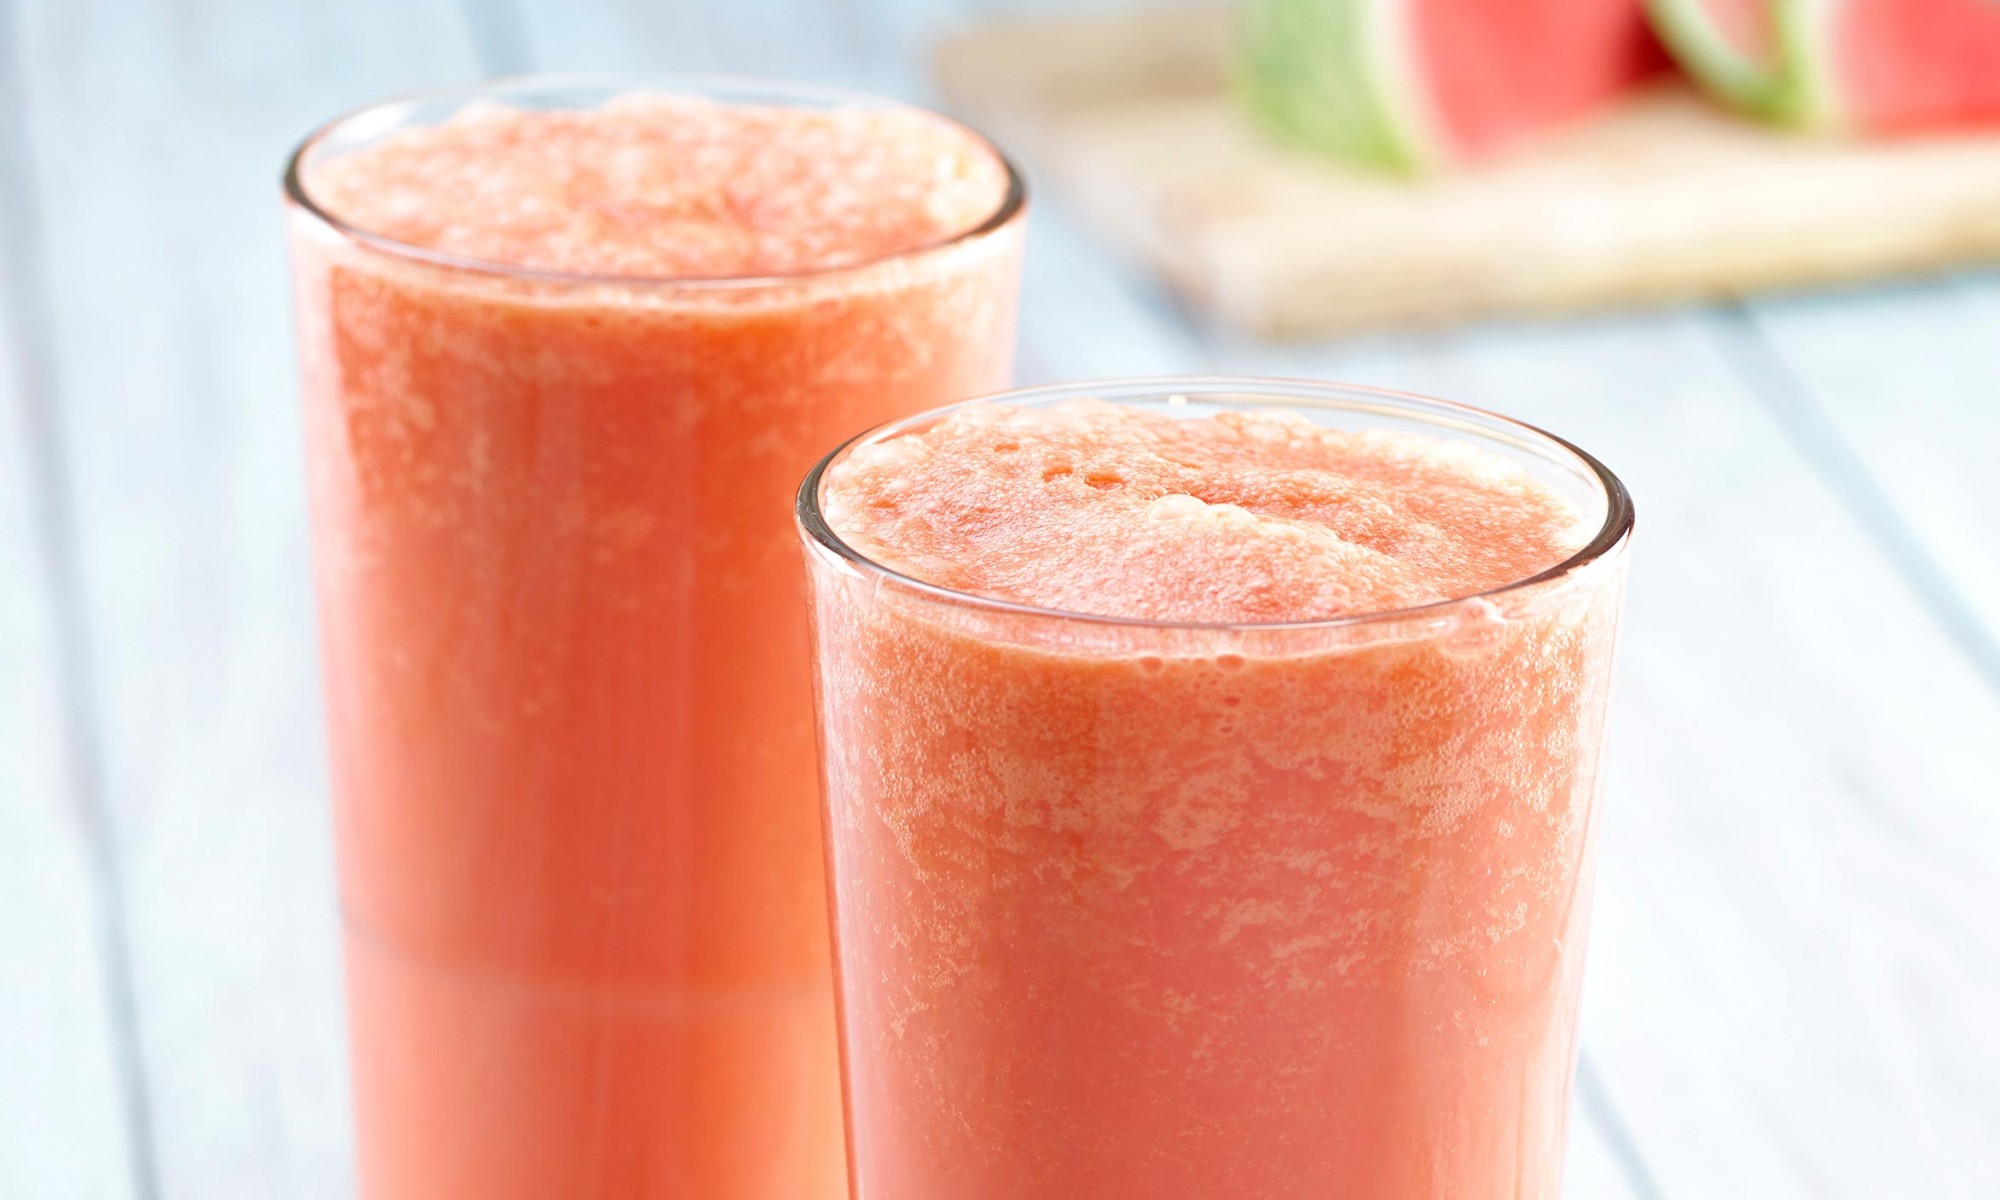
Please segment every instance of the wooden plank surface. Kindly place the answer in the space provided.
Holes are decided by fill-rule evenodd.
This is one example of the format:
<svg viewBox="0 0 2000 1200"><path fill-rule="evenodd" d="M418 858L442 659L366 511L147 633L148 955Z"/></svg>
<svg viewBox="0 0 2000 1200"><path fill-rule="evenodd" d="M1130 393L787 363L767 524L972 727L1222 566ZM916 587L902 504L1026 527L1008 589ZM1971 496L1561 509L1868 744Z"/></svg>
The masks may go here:
<svg viewBox="0 0 2000 1200"><path fill-rule="evenodd" d="M539 71L574 69L662 74L719 73L860 88L883 88L886 62L877 6L817 0L735 0L726 8L682 0L648 4L606 0L582 6L546 0L508 0L519 14L529 59ZM476 12L502 6L491 2L473 5Z"/></svg>
<svg viewBox="0 0 2000 1200"><path fill-rule="evenodd" d="M1569 1189L1580 1200L2000 1195L2000 878L2000 707L1978 647L1995 630L2000 499L1991 470L2000 293L1990 278L1699 312L1385 337L1328 347L1267 348L1191 328L1156 281L1120 267L1062 198L1042 191L1030 235L1020 373L1025 381L1204 369L1319 376L1432 391L1535 419L1600 453L1634 485L1641 521L1607 781L1607 820ZM293 137L332 112L400 88L519 67L779 72L922 97L915 55L932 33L1017 6L920 0L761 0L745 8L668 2L280 5L191 8L164 0L12 0L22 102L12 109L35 155L65 479L72 503L102 781L128 923L159 1196L342 1197L352 1188L331 882L275 170ZM0 948L0 1197L147 1197L134 1162L88 842L75 811L52 626L59 611L20 489L29 477L13 322L0 321Z"/></svg>
<svg viewBox="0 0 2000 1200"><path fill-rule="evenodd" d="M187 5L158 0L19 0L12 48L24 73L20 115L35 155L61 416L101 734L98 767L121 865L161 1197L200 1200L337 1197L352 1189L331 858L303 521L300 438L277 183L284 155L305 130L339 111L395 90L477 74L457 8L413 3Z"/></svg>
<svg viewBox="0 0 2000 1200"><path fill-rule="evenodd" d="M26 412L9 356L14 351L0 311L0 1197L139 1197L127 1133L118 1036L111 1005L93 857L74 792L75 777L55 652L54 612L35 514Z"/></svg>
<svg viewBox="0 0 2000 1200"><path fill-rule="evenodd" d="M1650 303L1922 270L2000 255L2000 136L1958 136L1871 143L1788 136L1730 117L1679 82L1662 85L1514 155L1416 182L1350 168L1278 145L1248 119L1228 80L1233 15L1223 7L1007 22L962 33L938 49L938 76L947 96L1009 141L1089 210L1101 235L1123 244L1203 311L1230 327L1286 337L1429 324L1472 317Z"/></svg>
<svg viewBox="0 0 2000 1200"><path fill-rule="evenodd" d="M1967 274L1939 284L1762 301L1746 306L1744 320L1763 349L1783 418L1801 436L1822 446L1831 485L1887 537L1905 538L1916 557L1911 564L1940 619L1952 627L1963 649L2000 686L2000 472L1994 468L2000 449L2000 276Z"/></svg>
<svg viewBox="0 0 2000 1200"><path fill-rule="evenodd" d="M74 725L73 692L65 688L56 556L65 525L47 423L54 406L44 362L29 356L41 338L39 222L25 191L31 169L18 119L18 61L0 44L0 1197L143 1199L147 1173L135 1158L122 1075L133 1067L115 1012L117 947L105 918L100 834L91 800L87 741ZM0 1L0 32L10 25L8 4Z"/></svg>

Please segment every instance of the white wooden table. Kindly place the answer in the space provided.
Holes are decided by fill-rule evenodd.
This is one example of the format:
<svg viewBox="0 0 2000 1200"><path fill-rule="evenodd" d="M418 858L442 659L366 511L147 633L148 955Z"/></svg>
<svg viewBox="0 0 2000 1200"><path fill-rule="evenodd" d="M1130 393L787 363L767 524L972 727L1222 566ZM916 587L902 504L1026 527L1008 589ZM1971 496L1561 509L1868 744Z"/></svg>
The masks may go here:
<svg viewBox="0 0 2000 1200"><path fill-rule="evenodd" d="M0 0L0 1199L345 1197L352 1188L333 891L276 172L293 139L325 116L398 89L525 69L729 70L845 83L922 98L922 45L976 7L937 0L348 0L189 5L168 0ZM1024 381L1199 369L1329 377L1442 394L1534 420L1596 451L1632 485L1641 520L1618 691L1570 1194L1614 1199L2000 1197L2000 279L1973 276L1832 296L1277 350L1203 336L1043 195L1034 216L1021 348Z"/></svg>

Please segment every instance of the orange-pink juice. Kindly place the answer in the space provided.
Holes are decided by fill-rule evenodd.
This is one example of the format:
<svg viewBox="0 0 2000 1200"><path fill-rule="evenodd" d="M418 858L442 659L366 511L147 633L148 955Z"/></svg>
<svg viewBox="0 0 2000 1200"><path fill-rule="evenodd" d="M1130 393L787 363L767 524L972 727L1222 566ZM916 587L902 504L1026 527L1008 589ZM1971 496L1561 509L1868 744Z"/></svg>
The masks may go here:
<svg viewBox="0 0 2000 1200"><path fill-rule="evenodd" d="M1554 1197L1558 1191L1587 914L1597 758L1630 511L1611 477L1550 438L1535 450L1568 474L1572 495L1501 452L1539 436L1476 413L1392 397L1295 386L1275 405L1250 384L1146 390L1147 403L975 404L862 441L811 479L802 506L812 572L852 1163L859 1200L1057 1200L1063 1198L1398 1200ZM1372 429L1376 408L1410 405L1397 420L1433 431Z"/></svg>
<svg viewBox="0 0 2000 1200"><path fill-rule="evenodd" d="M355 117L307 146L293 178L292 230L346 949L361 1191L366 1200L699 1197L705 1200L830 1200L845 1194L802 583L791 531L790 494L815 455L853 429L1003 384L1009 365L1020 233L1018 184L991 148L956 125L911 109L525 86Z"/></svg>

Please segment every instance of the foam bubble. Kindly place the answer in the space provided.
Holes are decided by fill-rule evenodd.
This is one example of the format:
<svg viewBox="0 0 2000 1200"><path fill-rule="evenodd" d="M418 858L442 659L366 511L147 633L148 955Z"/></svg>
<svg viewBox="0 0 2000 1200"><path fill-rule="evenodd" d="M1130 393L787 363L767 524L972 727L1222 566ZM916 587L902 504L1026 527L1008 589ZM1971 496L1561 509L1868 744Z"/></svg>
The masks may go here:
<svg viewBox="0 0 2000 1200"><path fill-rule="evenodd" d="M588 111L529 111L484 100L471 103L439 126L401 130L371 145L311 165L307 189L322 206L358 228L438 251L517 267L615 276L705 277L795 272L862 262L941 241L977 225L998 209L1006 190L1006 168L987 146L957 125L916 109L813 109L730 103L680 94L629 93Z"/></svg>
<svg viewBox="0 0 2000 1200"><path fill-rule="evenodd" d="M1473 445L1402 432L1354 434L1323 429L1297 413L1257 410L1190 419L1087 398L1038 407L970 405L923 430L859 448L829 473L826 483L828 517L844 538L899 570L947 587L1048 608L1159 620L1251 622L1308 620L1403 608L1477 593L1536 574L1572 553L1581 538L1575 507L1511 461ZM1474 653L1482 638L1468 633L1464 649Z"/></svg>

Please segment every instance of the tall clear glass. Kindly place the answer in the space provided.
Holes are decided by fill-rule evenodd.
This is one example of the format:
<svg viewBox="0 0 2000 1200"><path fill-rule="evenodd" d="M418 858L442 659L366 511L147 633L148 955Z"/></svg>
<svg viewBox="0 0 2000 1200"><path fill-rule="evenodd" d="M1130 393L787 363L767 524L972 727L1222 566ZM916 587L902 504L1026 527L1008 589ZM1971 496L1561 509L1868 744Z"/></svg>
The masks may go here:
<svg viewBox="0 0 2000 1200"><path fill-rule="evenodd" d="M1157 1200L1484 1200L1558 1195L1591 881L1600 742L1633 513L1621 483L1590 456L1537 429L1449 403L1352 387L1254 380L1186 379L1040 389L997 398L1027 406L1087 395L1183 415L1280 406L1336 428L1407 430L1471 442L1512 459L1580 505L1596 535L1560 566L1476 596L1336 620L1280 625L1178 625L1041 610L930 586L866 558L841 540L819 511L821 477L843 454L936 421L930 413L864 435L813 470L798 499L810 573L851 1158L856 1200L1028 1200L1127 1195Z"/></svg>
<svg viewBox="0 0 2000 1200"><path fill-rule="evenodd" d="M698 1197L708 1200L832 1200L845 1192L802 577L792 537L795 482L827 445L859 428L1007 383L1025 200L1017 173L995 212L943 241L862 263L775 277L678 279L562 274L455 257L357 229L314 199L316 165L479 103L587 112L631 90L703 94L725 103L822 107L887 103L840 93L711 80L542 78L428 94L351 114L309 137L286 172L334 793L362 1195L365 1200Z"/></svg>

